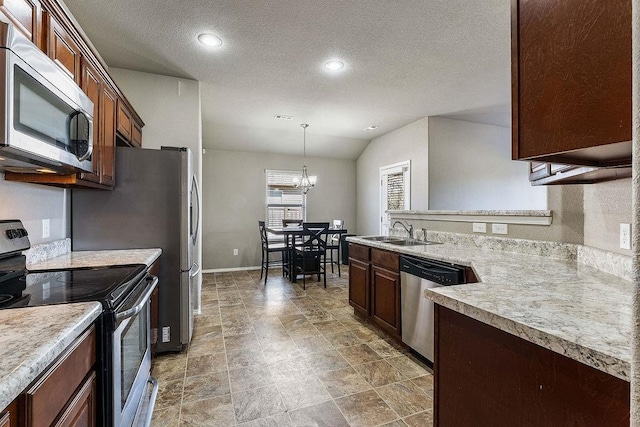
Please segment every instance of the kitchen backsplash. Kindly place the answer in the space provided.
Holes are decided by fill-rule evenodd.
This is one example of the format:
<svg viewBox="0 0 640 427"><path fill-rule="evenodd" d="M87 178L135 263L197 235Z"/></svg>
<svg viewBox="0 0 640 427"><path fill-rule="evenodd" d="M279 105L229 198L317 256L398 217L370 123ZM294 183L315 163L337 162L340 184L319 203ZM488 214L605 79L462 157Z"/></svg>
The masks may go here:
<svg viewBox="0 0 640 427"><path fill-rule="evenodd" d="M39 185L4 181L4 174L0 174L0 219L18 219L22 221L29 234L29 238L32 245L61 239L69 237L69 210L68 206L69 190ZM49 237L43 237L43 223L45 219L49 219Z"/></svg>

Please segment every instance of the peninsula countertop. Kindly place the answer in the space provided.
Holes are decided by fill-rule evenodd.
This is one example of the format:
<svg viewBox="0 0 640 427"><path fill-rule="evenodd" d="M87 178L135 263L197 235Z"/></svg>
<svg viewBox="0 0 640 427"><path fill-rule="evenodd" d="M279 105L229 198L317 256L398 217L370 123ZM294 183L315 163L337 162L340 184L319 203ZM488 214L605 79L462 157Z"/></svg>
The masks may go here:
<svg viewBox="0 0 640 427"><path fill-rule="evenodd" d="M368 240L358 237L348 237L350 242L423 258L439 260L472 267L480 283L427 289L426 297L443 306L627 381L630 377L632 323L631 319L632 289L631 282L569 259L560 259L542 255L529 255L506 251L485 249L449 243L422 246L404 247ZM550 251L556 255L564 249L550 245Z"/></svg>
<svg viewBox="0 0 640 427"><path fill-rule="evenodd" d="M4 310L0 310L0 358L3 362L0 367L0 410L6 407L56 359L78 337L95 321L102 312L102 305L97 302L86 302Z"/></svg>
<svg viewBox="0 0 640 427"><path fill-rule="evenodd" d="M152 248L148 249L105 250L99 251L75 251L43 261L36 262L27 265L27 270L34 271L53 269L64 269L90 267L101 267L117 265L140 264L145 264L149 266L159 258L163 251L158 248Z"/></svg>

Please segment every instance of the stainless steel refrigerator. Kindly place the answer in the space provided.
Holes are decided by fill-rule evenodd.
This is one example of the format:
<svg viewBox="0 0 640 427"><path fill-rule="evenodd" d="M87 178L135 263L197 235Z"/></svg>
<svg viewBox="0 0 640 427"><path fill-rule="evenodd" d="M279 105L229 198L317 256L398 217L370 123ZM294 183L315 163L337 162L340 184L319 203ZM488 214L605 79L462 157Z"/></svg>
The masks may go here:
<svg viewBox="0 0 640 427"><path fill-rule="evenodd" d="M179 351L190 342L193 331L195 282L200 269L193 256L199 230L199 196L197 179L193 172L191 151L187 148L164 147L160 150L117 147L115 189L111 191L72 189L71 208L72 247L74 251L160 247L163 252L159 260L159 324L157 340L158 352Z"/></svg>

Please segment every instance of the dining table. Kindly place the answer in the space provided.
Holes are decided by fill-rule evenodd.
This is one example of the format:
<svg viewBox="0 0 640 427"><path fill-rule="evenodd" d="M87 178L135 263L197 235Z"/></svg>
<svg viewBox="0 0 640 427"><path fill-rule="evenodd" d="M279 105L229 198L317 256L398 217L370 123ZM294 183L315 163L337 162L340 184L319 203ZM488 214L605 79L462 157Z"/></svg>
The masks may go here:
<svg viewBox="0 0 640 427"><path fill-rule="evenodd" d="M286 269L289 280L295 282L296 280L296 276L293 271L292 266L292 256L291 254L294 248L296 239L304 235L304 227L296 225L295 226L277 227L271 227L269 226L265 227L267 232L279 236L284 236L284 242L287 249L287 260L282 261L287 263ZM349 230L342 228L336 228L328 227L327 232L328 236L346 234Z"/></svg>

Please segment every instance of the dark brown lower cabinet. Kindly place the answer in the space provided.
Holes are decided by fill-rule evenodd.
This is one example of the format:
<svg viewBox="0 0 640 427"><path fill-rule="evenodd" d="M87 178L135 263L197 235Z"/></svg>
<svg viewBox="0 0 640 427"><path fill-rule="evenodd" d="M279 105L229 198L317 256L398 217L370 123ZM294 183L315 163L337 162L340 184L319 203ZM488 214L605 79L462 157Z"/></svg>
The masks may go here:
<svg viewBox="0 0 640 427"><path fill-rule="evenodd" d="M96 376L95 372L91 372L90 376L87 378L68 406L66 410L55 424L56 426L65 427L91 427L96 426L96 405L97 391Z"/></svg>
<svg viewBox="0 0 640 427"><path fill-rule="evenodd" d="M368 317L370 314L370 280L369 263L350 258L349 261L349 304L353 307L355 312L361 315Z"/></svg>
<svg viewBox="0 0 640 427"><path fill-rule="evenodd" d="M19 426L21 421L19 417L19 399L15 399L4 411L0 412L0 427L15 427Z"/></svg>
<svg viewBox="0 0 640 427"><path fill-rule="evenodd" d="M397 336L401 336L400 276L398 272L372 265L371 270L372 274L371 287L372 299L371 316L374 323L391 334Z"/></svg>
<svg viewBox="0 0 640 427"><path fill-rule="evenodd" d="M401 341L401 308L399 262L399 257L398 253L351 243L349 247L349 302L355 313L368 318L375 324L395 338Z"/></svg>
<svg viewBox="0 0 640 427"><path fill-rule="evenodd" d="M434 426L525 426L529 427L568 426L629 426L630 383L520 338L436 304L434 402Z"/></svg>
<svg viewBox="0 0 640 427"><path fill-rule="evenodd" d="M91 326L37 379L7 407L4 411L0 411L0 427L37 427L41 426L72 427L92 427L97 425L97 382L94 367L96 360L96 332L95 327Z"/></svg>

